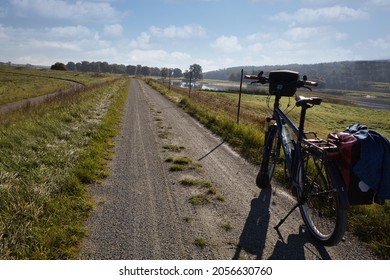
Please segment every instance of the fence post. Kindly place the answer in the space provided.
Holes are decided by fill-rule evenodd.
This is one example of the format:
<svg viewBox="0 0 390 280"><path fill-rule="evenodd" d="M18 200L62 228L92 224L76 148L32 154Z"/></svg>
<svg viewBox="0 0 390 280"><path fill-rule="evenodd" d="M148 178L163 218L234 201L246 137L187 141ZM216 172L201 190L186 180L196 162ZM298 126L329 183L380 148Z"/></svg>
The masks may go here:
<svg viewBox="0 0 390 280"><path fill-rule="evenodd" d="M192 82L192 71L190 71L190 75L189 90L189 98L191 98L191 94Z"/></svg>
<svg viewBox="0 0 390 280"><path fill-rule="evenodd" d="M240 111L241 97L242 90L243 74L243 70L242 68L241 73L240 85L239 96L238 106L237 117L237 124L239 124Z"/></svg>

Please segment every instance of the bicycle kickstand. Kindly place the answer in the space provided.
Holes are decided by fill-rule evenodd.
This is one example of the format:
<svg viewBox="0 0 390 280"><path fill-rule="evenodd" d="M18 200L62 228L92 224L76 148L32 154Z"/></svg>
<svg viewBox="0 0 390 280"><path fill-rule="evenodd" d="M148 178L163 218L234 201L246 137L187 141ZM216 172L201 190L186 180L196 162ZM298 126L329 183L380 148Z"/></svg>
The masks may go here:
<svg viewBox="0 0 390 280"><path fill-rule="evenodd" d="M287 214L284 218L283 217L275 227L274 225L274 229L278 230L280 226L284 223L294 210L300 205L299 202L287 213Z"/></svg>

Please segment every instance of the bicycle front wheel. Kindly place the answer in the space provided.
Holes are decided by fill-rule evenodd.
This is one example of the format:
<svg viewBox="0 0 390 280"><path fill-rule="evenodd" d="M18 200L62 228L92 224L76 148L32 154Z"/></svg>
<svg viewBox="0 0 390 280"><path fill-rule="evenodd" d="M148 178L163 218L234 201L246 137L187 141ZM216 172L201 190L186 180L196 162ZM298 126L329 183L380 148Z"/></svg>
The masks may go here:
<svg viewBox="0 0 390 280"><path fill-rule="evenodd" d="M321 157L311 154L306 154L299 165L298 172L298 183L297 193L300 204L300 211L307 228L312 235L325 246L333 246L339 243L345 234L347 217L347 205L343 198L341 182L337 169L331 163L324 161Z"/></svg>
<svg viewBox="0 0 390 280"><path fill-rule="evenodd" d="M280 138L277 133L277 129L276 125L272 125L274 126L270 126L265 143L263 154L262 161L259 172L256 179L256 184L260 189L264 188L269 187L275 170L276 165L280 158L281 143Z"/></svg>

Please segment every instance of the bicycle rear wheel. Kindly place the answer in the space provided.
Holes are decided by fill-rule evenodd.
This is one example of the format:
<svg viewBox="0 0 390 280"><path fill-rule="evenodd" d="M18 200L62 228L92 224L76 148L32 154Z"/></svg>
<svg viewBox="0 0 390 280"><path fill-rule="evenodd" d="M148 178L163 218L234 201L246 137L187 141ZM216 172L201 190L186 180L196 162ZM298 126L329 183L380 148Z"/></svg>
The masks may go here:
<svg viewBox="0 0 390 280"><path fill-rule="evenodd" d="M280 157L281 143L280 138L277 134L277 127L274 125L270 126L265 143L263 154L262 161L259 172L256 179L256 185L262 189L270 186L271 181L275 170L276 165Z"/></svg>
<svg viewBox="0 0 390 280"><path fill-rule="evenodd" d="M307 153L303 158L298 170L298 180L299 184L297 189L297 193L300 204L300 211L307 228L312 235L325 246L332 246L339 243L345 234L347 217L347 206L343 196L341 185L342 183L336 168L330 163L323 160L319 156Z"/></svg>

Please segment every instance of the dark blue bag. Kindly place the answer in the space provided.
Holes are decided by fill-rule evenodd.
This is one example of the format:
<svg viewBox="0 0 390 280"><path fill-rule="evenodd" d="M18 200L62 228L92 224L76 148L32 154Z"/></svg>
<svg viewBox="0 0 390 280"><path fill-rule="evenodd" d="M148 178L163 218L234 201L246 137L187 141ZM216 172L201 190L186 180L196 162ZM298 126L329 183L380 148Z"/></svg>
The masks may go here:
<svg viewBox="0 0 390 280"><path fill-rule="evenodd" d="M360 158L353 167L353 171L357 177L372 189L375 193L375 202L383 204L385 199L390 199L390 143L387 138L376 131L368 129L367 126L355 124L346 128L345 132L350 133L356 137L360 144Z"/></svg>

